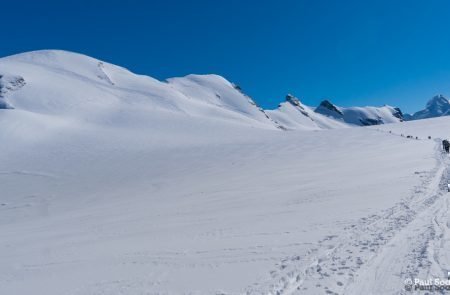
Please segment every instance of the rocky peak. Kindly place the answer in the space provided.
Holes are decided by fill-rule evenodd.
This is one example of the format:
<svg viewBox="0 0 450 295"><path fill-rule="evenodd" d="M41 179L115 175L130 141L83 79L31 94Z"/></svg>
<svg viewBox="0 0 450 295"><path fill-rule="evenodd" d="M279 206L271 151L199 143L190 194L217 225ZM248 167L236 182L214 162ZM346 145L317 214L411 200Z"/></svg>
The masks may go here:
<svg viewBox="0 0 450 295"><path fill-rule="evenodd" d="M336 113L342 116L343 114L337 107L328 100L323 100L320 104L316 111L321 112L320 108L325 109L334 113Z"/></svg>
<svg viewBox="0 0 450 295"><path fill-rule="evenodd" d="M404 116L401 110L399 109L401 108L396 107L394 108L393 109L393 116L397 117L397 118L401 120L399 121L404 121Z"/></svg>
<svg viewBox="0 0 450 295"><path fill-rule="evenodd" d="M427 103L426 108L430 110L431 111L439 112L443 112L447 111L450 107L450 104L448 100L443 95L439 94L430 99Z"/></svg>
<svg viewBox="0 0 450 295"><path fill-rule="evenodd" d="M299 99L294 96L290 94L287 94L286 97L286 101L290 103L295 106L303 108L300 103Z"/></svg>

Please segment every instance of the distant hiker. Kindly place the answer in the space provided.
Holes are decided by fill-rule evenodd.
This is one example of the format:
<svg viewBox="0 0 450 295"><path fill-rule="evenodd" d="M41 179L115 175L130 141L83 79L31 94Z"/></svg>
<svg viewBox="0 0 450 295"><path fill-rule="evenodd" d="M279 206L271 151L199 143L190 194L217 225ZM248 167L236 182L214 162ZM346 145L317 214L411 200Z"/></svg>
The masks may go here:
<svg viewBox="0 0 450 295"><path fill-rule="evenodd" d="M428 139L431 139L431 136L428 136Z"/></svg>
<svg viewBox="0 0 450 295"><path fill-rule="evenodd" d="M443 140L442 145L443 143L443 148L447 154L448 152L449 154L450 146L450 142L447 140Z"/></svg>

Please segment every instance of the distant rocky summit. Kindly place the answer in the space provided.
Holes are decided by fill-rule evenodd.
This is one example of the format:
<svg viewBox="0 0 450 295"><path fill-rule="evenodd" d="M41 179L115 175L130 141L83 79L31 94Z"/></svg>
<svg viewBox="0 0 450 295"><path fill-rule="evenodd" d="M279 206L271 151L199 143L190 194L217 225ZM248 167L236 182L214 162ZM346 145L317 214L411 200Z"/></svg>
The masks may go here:
<svg viewBox="0 0 450 295"><path fill-rule="evenodd" d="M441 94L439 94L430 99L427 103L425 109L419 111L411 115L406 116L405 119L410 120L414 120L446 116L450 115L450 101Z"/></svg>

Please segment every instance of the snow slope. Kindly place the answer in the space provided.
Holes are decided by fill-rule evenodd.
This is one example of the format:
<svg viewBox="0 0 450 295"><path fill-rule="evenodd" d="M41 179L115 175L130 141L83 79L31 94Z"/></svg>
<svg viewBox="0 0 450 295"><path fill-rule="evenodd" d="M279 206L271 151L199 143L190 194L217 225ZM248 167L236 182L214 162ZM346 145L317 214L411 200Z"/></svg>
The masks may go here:
<svg viewBox="0 0 450 295"><path fill-rule="evenodd" d="M7 105L18 110L49 116L95 124L115 124L119 125L130 124L139 126L170 120L188 120L192 117L202 120L213 120L261 128L276 129L276 125L256 106L252 100L233 87L231 83L221 77L213 75L192 75L182 78L172 79L167 83L159 81L147 76L136 75L123 68L75 53L54 50L30 52L0 59L1 89L0 105ZM26 85L19 90L13 91L1 86L9 83L13 79L20 79L16 88Z"/></svg>
<svg viewBox="0 0 450 295"><path fill-rule="evenodd" d="M1 142L8 142L0 158L2 165L0 177L2 183L0 237L0 276L2 293L11 294L65 294L214 294L222 292L226 294L263 294L300 287L290 281L300 275L305 294L316 294L325 288L338 291L349 284L352 276L359 272L353 266L342 275L332 271L323 258L322 266L331 276L308 277L304 271L317 257L340 245L364 243L365 239L393 224L390 218L368 233L364 226L406 200L415 199L416 192L435 173L434 144L432 140L411 140L379 131L357 128L315 132L281 132L244 129L230 130L197 126L191 130L167 131L170 136L162 137L151 128L141 130L113 128L66 128L41 132L32 142L15 138L17 127L2 123ZM377 244L353 246L347 256L338 256L349 265L368 261L388 237ZM1 119L9 122L11 118L7 115ZM367 252L359 253L366 246Z"/></svg>
<svg viewBox="0 0 450 295"><path fill-rule="evenodd" d="M276 122L287 129L308 130L313 130L328 129L349 127L348 125L338 120L324 116L315 112L309 107L302 104L298 98L288 94L286 97L286 101L280 104L278 108L274 110L269 110L265 112Z"/></svg>
<svg viewBox="0 0 450 295"><path fill-rule="evenodd" d="M391 106L375 107L353 107L345 108L336 106L327 100L324 100L315 110L315 112L353 125L362 126L379 125L389 123L397 123L403 121L403 115L400 109Z"/></svg>
<svg viewBox="0 0 450 295"><path fill-rule="evenodd" d="M168 79L169 85L183 94L190 99L197 101L200 103L204 103L235 112L251 118L265 124L270 124L270 119L262 108L258 107L254 101L249 97L242 93L239 87L229 82L222 77L217 75L189 75L182 78L174 78ZM194 107L197 108L199 104L195 104ZM194 108L191 112L195 112Z"/></svg>
<svg viewBox="0 0 450 295"><path fill-rule="evenodd" d="M440 138L447 136L450 117L363 128L339 128L317 132L303 131L282 132L233 85L216 76L193 76L161 82L131 73L124 69L82 56L55 51L45 51L0 59L0 74L10 81L24 81L7 88L1 99L15 109L0 109L0 141L2 145L0 162L0 294L67 294L320 294L334 292L340 294L398 294L404 290L403 280L411 276L441 275L450 262L446 251L449 221L447 195L443 189L448 161L440 152ZM418 140L405 138L400 134L418 136Z"/></svg>

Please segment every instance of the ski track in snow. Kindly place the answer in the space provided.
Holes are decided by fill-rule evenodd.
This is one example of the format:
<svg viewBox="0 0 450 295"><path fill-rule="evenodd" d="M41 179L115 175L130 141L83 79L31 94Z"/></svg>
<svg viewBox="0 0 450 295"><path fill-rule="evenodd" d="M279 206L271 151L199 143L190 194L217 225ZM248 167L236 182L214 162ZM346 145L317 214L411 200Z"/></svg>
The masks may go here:
<svg viewBox="0 0 450 295"><path fill-rule="evenodd" d="M396 205L377 214L368 216L345 228L345 236L330 235L319 241L316 247L310 249L306 256L293 256L283 259L270 273L272 280L264 284L256 284L248 288L245 295L262 294L280 295L295 294L406 294L404 282L407 278L444 278L450 262L450 254L446 250L450 245L450 237L449 202L447 198L448 168L449 159L440 150L440 140L436 139L435 157L437 164L431 172L415 172L423 179L422 184L416 187L410 198L401 202Z"/></svg>
<svg viewBox="0 0 450 295"><path fill-rule="evenodd" d="M0 176L3 175L15 175L32 176L50 178L58 178L57 176L49 173L40 172L28 171L22 170L24 171L18 170L16 171L0 171Z"/></svg>

